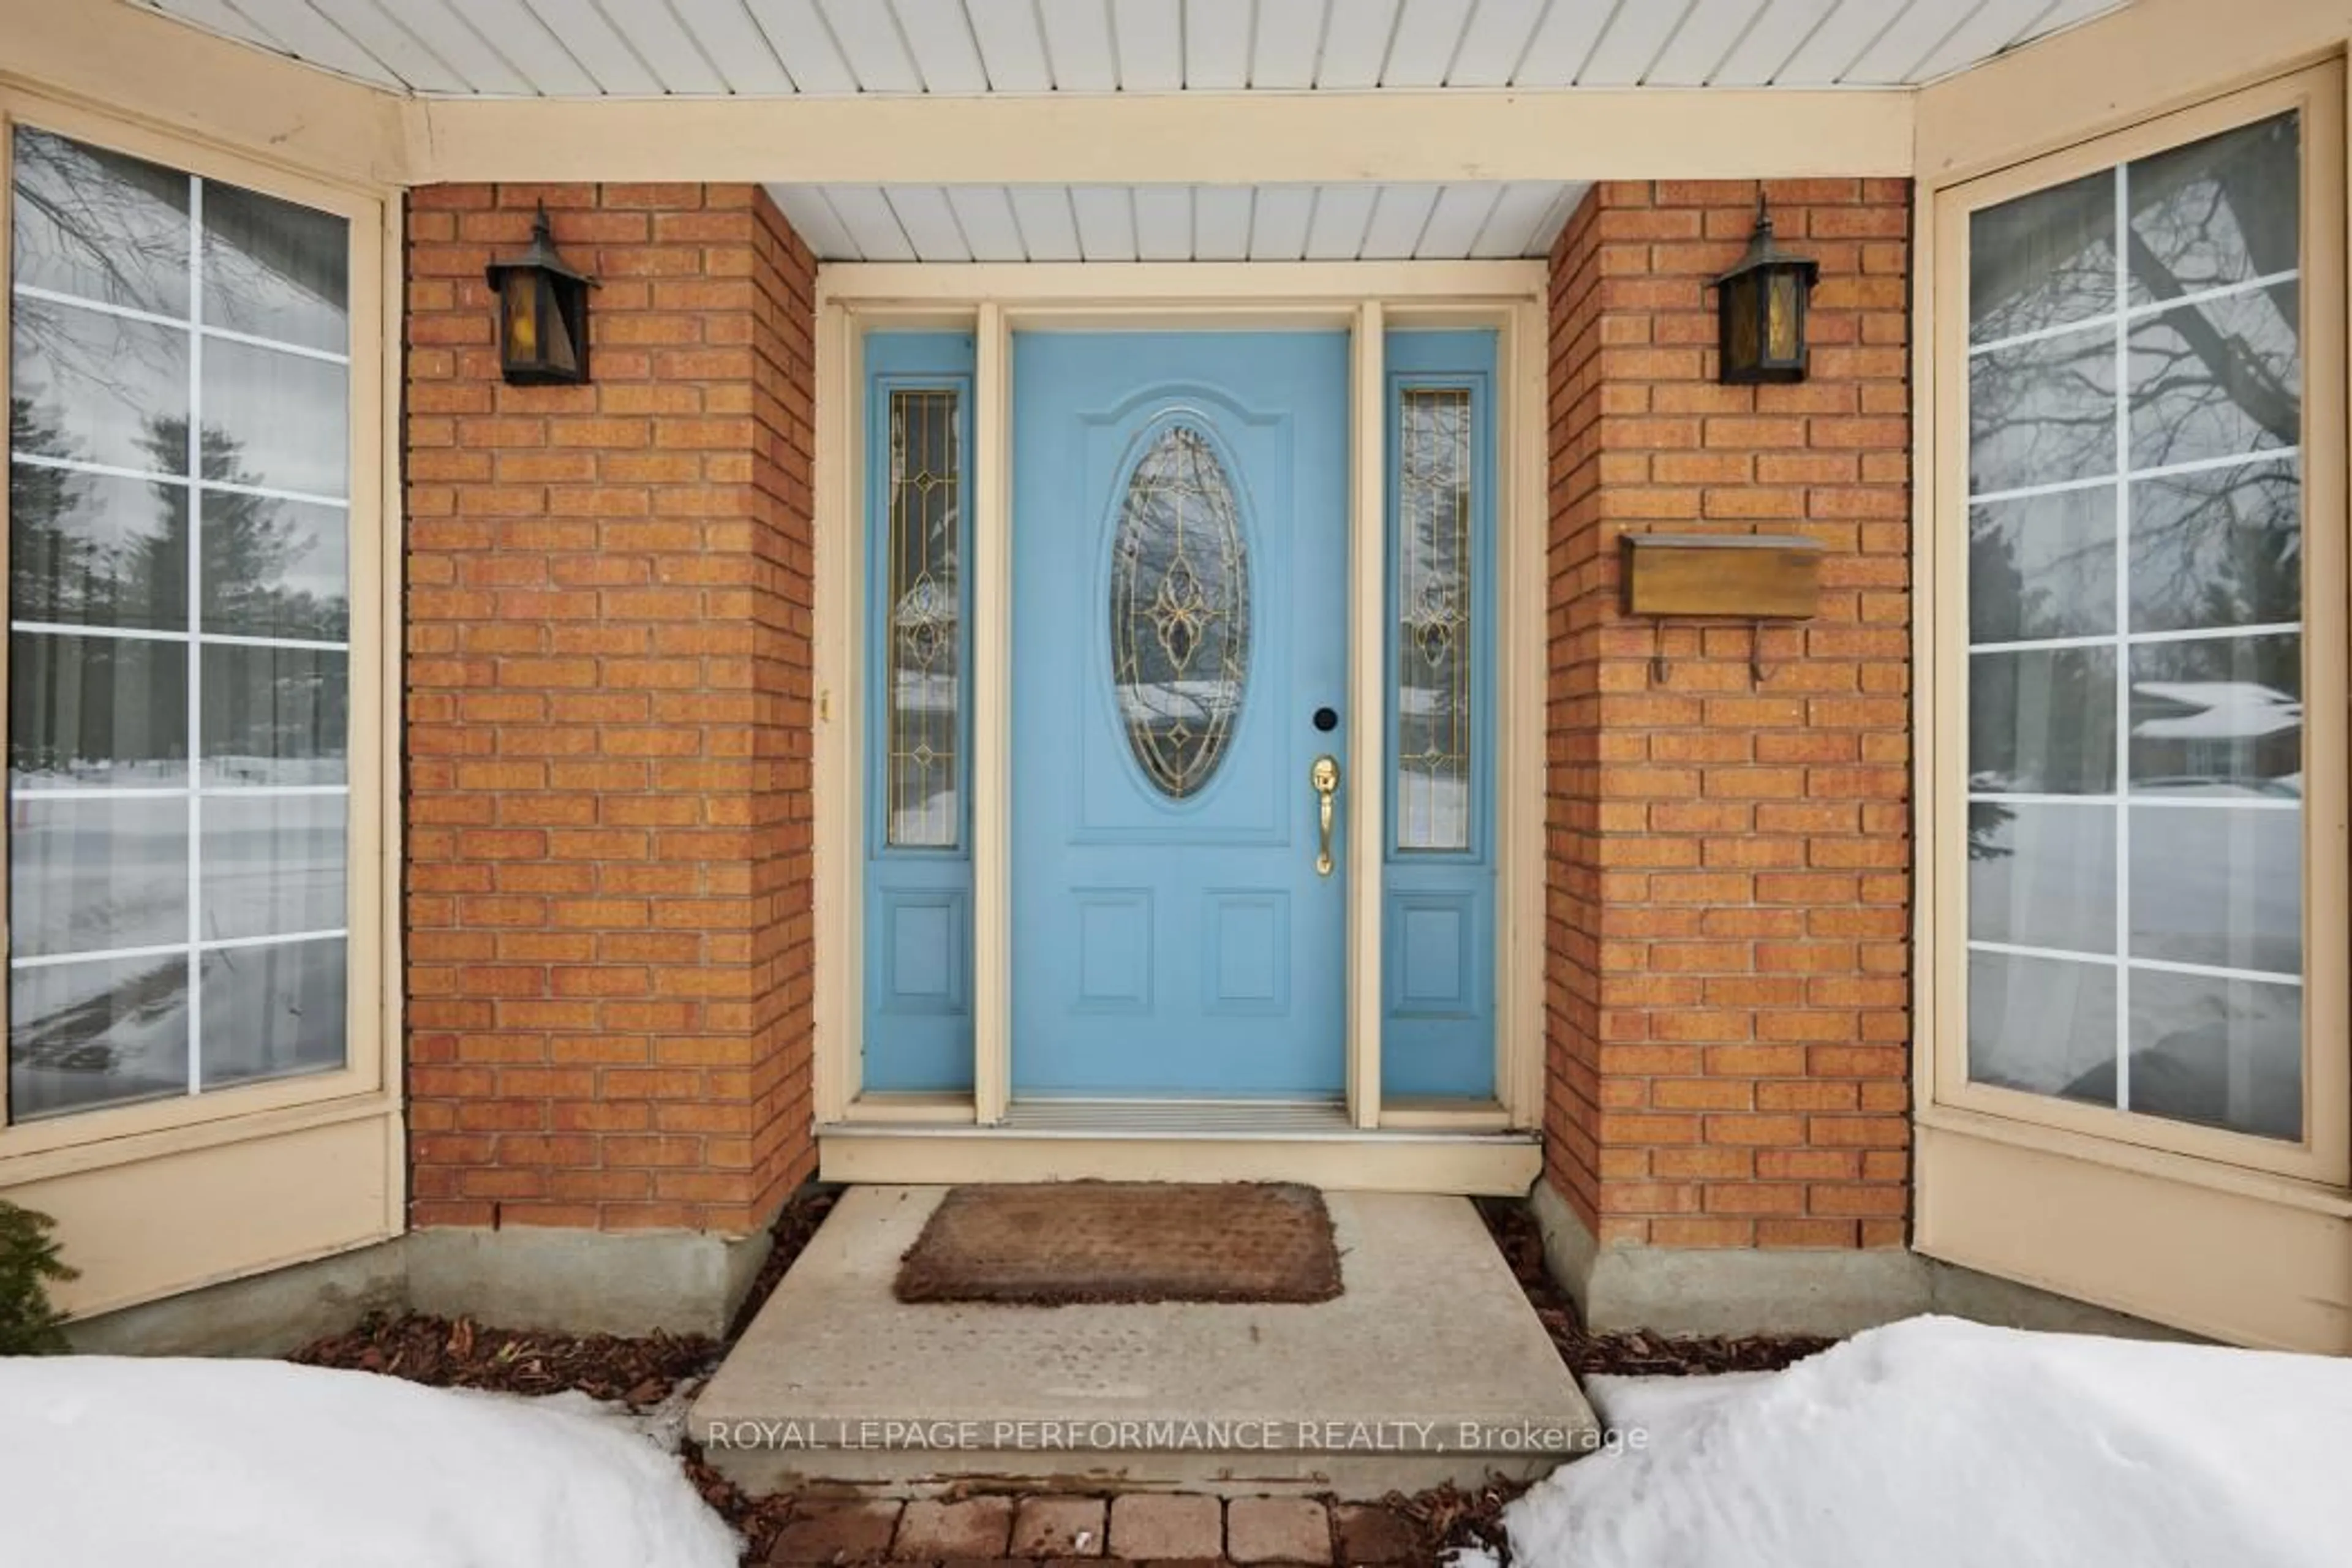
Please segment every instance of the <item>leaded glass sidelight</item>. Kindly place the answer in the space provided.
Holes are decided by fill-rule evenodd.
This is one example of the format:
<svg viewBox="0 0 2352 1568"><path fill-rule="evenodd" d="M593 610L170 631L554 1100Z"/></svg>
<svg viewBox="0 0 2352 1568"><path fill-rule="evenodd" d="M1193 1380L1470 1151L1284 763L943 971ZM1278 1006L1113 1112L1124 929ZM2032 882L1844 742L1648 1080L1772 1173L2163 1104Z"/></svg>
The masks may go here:
<svg viewBox="0 0 2352 1568"><path fill-rule="evenodd" d="M1473 720L1472 660L1472 400L1464 387L1409 386L1400 392L1396 613L1398 617L1396 847L1402 851L1461 851L1470 847Z"/></svg>
<svg viewBox="0 0 2352 1568"><path fill-rule="evenodd" d="M954 848L960 840L961 610L960 566L961 531L959 393L949 389L899 389L889 395L887 705L887 843L900 847Z"/></svg>
<svg viewBox="0 0 2352 1568"><path fill-rule="evenodd" d="M2291 1142L2304 1133L2303 374L2299 122L2286 113L1981 209L1971 216L1969 325L1969 1067L1975 1082Z"/></svg>
<svg viewBox="0 0 2352 1568"><path fill-rule="evenodd" d="M1208 784L1222 762L1244 696L1250 651L1250 568L1234 484L1206 435L1181 422L1168 426L1144 453L1120 497L1111 569L1109 629L1116 697L1132 753L1153 786L1171 799L1184 800Z"/></svg>

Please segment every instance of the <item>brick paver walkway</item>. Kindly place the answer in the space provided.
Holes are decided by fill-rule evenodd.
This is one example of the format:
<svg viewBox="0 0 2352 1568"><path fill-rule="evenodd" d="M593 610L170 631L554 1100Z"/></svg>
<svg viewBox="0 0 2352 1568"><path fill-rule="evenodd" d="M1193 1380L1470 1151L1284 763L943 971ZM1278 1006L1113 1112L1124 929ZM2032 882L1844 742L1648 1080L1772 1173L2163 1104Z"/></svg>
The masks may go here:
<svg viewBox="0 0 2352 1568"><path fill-rule="evenodd" d="M1220 1499L1203 1495L1132 1494L1111 1498L1066 1495L985 1496L952 1501L808 1500L779 1535L764 1563L799 1568L853 1563L1083 1563L1100 1568L1124 1563L1290 1565L1294 1568L1392 1568L1423 1561L1412 1521L1380 1505L1337 1504L1296 1498Z"/></svg>

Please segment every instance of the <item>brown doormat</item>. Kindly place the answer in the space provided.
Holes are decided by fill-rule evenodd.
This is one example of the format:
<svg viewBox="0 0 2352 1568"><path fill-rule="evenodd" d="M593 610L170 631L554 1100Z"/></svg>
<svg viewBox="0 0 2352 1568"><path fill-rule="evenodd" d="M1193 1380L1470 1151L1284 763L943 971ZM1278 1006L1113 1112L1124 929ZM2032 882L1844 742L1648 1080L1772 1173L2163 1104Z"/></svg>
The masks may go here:
<svg viewBox="0 0 2352 1568"><path fill-rule="evenodd" d="M1081 1303L1219 1302L1308 1303L1336 1299L1343 1289L1331 1222L1319 1192L1292 1184L1180 1184L1074 1182L1053 1184L958 1186L949 1191L902 1261L894 1293L905 1302L982 1302L1049 1306Z"/></svg>

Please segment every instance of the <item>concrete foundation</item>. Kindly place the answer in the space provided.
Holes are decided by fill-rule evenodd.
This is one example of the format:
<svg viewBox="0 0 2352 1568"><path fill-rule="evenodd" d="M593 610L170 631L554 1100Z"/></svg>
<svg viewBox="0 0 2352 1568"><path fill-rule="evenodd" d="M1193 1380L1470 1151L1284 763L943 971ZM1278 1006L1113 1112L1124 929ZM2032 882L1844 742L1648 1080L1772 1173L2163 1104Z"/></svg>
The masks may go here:
<svg viewBox="0 0 2352 1568"><path fill-rule="evenodd" d="M1328 1492L1351 1499L1539 1473L1599 1441L1590 1410L1468 1202L1457 1196L1327 1193L1342 1260L1344 1293L1334 1300L1306 1305L1178 1303L1041 1307L897 1301L891 1288L899 1263L945 1190L938 1187L856 1187L843 1199L695 1404L688 1426L712 1464L749 1490L831 1487L917 1497L962 1485Z"/></svg>
<svg viewBox="0 0 2352 1568"><path fill-rule="evenodd" d="M549 1229L436 1229L79 1321L68 1330L77 1351L108 1354L273 1355L352 1326L371 1310L412 1310L505 1326L576 1332L724 1334L769 1251L767 1233L735 1239L683 1231L608 1234ZM2156 1339L2193 1339L2177 1330L1903 1250L1837 1251L1602 1247L1556 1191L1538 1182L1530 1199L1544 1237L1548 1266L1593 1328L1709 1335L1772 1332L1842 1335L1922 1312L1940 1312L2004 1326ZM1202 1486L1218 1479L1202 1467L1128 1461L1121 1473L1127 1485ZM1450 1293L1432 1287L1449 1274L1409 1248L1398 1259L1423 1284L1423 1310L1443 1310ZM1342 1466L1305 1467L1287 1478L1265 1463L1254 1479L1325 1490ZM850 1458L839 1457L840 1479L867 1484ZM1367 1196L1332 1194L1335 1212ZM903 1194L938 1189L859 1189Z"/></svg>
<svg viewBox="0 0 2352 1568"><path fill-rule="evenodd" d="M1791 1333L1841 1336L1920 1313L1943 1313L2002 1326L2170 1341L2193 1338L2174 1329L1899 1249L1846 1250L1773 1250L1601 1247L1590 1229L1549 1184L1538 1183L1530 1201L1544 1239L1547 1268L1575 1301L1588 1326L1600 1331L1643 1329L1675 1334Z"/></svg>
<svg viewBox="0 0 2352 1568"><path fill-rule="evenodd" d="M318 1337L347 1331L372 1310L415 1310L510 1328L639 1335L653 1331L722 1336L746 1296L772 1244L767 1231L739 1239L687 1232L600 1233L534 1228L499 1230L428 1229L377 1245L237 1279L73 1322L68 1331L76 1350L88 1353L159 1355L278 1355Z"/></svg>
<svg viewBox="0 0 2352 1568"><path fill-rule="evenodd" d="M398 1310L404 1302L407 1285L403 1241L394 1240L73 1321L67 1331L76 1352L94 1354L275 1356L314 1339L347 1330L373 1310Z"/></svg>
<svg viewBox="0 0 2352 1568"><path fill-rule="evenodd" d="M772 1245L768 1232L736 1239L689 1232L598 1233L541 1228L493 1230L443 1228L413 1232L406 1237L408 1299L415 1310L444 1316L466 1315L504 1327L626 1334L664 1331L722 1335L747 1293Z"/></svg>

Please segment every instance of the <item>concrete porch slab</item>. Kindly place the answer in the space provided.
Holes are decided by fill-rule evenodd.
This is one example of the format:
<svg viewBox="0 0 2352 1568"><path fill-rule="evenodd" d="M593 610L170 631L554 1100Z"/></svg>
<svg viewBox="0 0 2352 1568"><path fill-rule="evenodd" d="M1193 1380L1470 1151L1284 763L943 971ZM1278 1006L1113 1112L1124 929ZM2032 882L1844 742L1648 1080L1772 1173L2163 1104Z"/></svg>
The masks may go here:
<svg viewBox="0 0 2352 1568"><path fill-rule="evenodd" d="M1540 1473L1599 1443L1595 1419L1466 1199L1429 1194L1327 1193L1342 1258L1344 1294L1316 1305L1171 1304L1044 1308L897 1302L890 1289L898 1264L946 1189L873 1186L847 1192L694 1405L689 1429L714 1467L751 1491L835 1488L920 1497L958 1487L1333 1492L1346 1499Z"/></svg>

